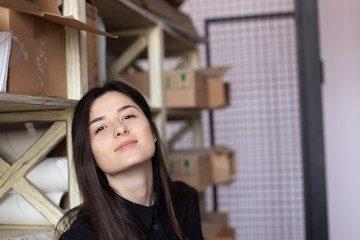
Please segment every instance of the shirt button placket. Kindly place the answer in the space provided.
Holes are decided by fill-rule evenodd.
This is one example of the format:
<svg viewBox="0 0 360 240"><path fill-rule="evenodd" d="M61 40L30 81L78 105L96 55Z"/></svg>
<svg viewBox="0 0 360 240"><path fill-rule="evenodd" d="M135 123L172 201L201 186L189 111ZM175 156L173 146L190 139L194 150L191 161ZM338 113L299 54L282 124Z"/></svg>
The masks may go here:
<svg viewBox="0 0 360 240"><path fill-rule="evenodd" d="M154 224L153 227L156 232L159 228L159 225L158 224Z"/></svg>

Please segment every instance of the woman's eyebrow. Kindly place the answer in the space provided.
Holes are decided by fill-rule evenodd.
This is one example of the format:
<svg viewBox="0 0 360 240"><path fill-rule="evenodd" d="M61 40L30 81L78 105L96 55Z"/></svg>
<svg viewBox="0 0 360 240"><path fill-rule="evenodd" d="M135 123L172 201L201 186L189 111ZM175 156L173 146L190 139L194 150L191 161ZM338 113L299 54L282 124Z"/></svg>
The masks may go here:
<svg viewBox="0 0 360 240"><path fill-rule="evenodd" d="M125 110L129 108L134 108L138 110L139 109L135 106L131 105L126 105L122 107L117 110L117 112L120 112Z"/></svg>
<svg viewBox="0 0 360 240"><path fill-rule="evenodd" d="M134 108L138 110L139 109L135 106L131 105L126 105L118 109L117 110L118 113L123 111L129 108ZM89 122L89 126L94 123L98 121L100 121L104 119L105 118L104 116L100 116L100 117L95 118Z"/></svg>
<svg viewBox="0 0 360 240"><path fill-rule="evenodd" d="M102 117L98 117L94 119L89 122L89 126L94 123L96 122L104 119L104 116L100 116Z"/></svg>

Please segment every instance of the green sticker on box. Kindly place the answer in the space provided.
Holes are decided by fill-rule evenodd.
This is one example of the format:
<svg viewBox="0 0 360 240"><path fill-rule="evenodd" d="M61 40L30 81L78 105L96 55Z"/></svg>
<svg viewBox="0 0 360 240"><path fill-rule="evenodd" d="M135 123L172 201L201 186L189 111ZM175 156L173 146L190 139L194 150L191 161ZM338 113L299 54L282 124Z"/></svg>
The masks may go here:
<svg viewBox="0 0 360 240"><path fill-rule="evenodd" d="M167 77L166 80L166 89L170 89L170 77Z"/></svg>
<svg viewBox="0 0 360 240"><path fill-rule="evenodd" d="M183 73L181 75L181 80L184 81L186 80L186 75L187 74Z"/></svg>
<svg viewBox="0 0 360 240"><path fill-rule="evenodd" d="M190 160L184 160L184 166L188 168L190 165Z"/></svg>

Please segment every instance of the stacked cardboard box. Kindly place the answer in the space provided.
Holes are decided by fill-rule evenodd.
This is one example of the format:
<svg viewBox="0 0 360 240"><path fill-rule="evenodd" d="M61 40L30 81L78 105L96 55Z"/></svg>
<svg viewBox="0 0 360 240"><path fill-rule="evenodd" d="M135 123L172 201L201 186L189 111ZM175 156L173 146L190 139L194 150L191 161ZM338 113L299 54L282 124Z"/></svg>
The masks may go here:
<svg viewBox="0 0 360 240"><path fill-rule="evenodd" d="M0 1L0 31L7 31L12 32L12 40L9 63L7 87L7 92L13 93L37 95L44 96L66 98L67 94L66 71L65 41L65 30L64 26L80 30L111 36L101 31L96 28L81 22L71 17L62 16L57 7L55 1L45 1L5 0Z"/></svg>
<svg viewBox="0 0 360 240"><path fill-rule="evenodd" d="M169 170L171 177L174 181L182 181L197 189L197 190L201 192L208 186L212 183L211 170L211 166L210 157L208 151L204 150L188 150L186 151L172 152L169 156L169 164L170 168Z"/></svg>
<svg viewBox="0 0 360 240"><path fill-rule="evenodd" d="M203 235L205 240L234 240L235 238L235 229L229 226L228 223L228 217L227 213L222 212L204 213L205 212L201 213L202 229Z"/></svg>
<svg viewBox="0 0 360 240"><path fill-rule="evenodd" d="M210 154L212 169L212 180L214 184L227 184L231 183L234 179L234 177L237 172L236 153L231 149L225 146L215 146L209 150Z"/></svg>
<svg viewBox="0 0 360 240"><path fill-rule="evenodd" d="M192 69L180 69L178 70L168 71L164 73L164 82L165 96L166 106L169 108L205 108L207 104L207 99L208 95L207 90L207 85L206 77L199 72Z"/></svg>
<svg viewBox="0 0 360 240"><path fill-rule="evenodd" d="M5 8L0 8L0 14L2 17L0 31L11 31L13 36L11 47L8 74L7 92L25 94L48 96L66 98L67 89L65 63L65 32L63 27L36 16L19 12Z"/></svg>
<svg viewBox="0 0 360 240"><path fill-rule="evenodd" d="M230 87L229 83L224 83L222 78L228 70L228 67L219 67L215 68L211 68L207 69L201 71L203 75L207 76L206 77L207 91L207 108L212 109L227 106L230 104Z"/></svg>
<svg viewBox="0 0 360 240"><path fill-rule="evenodd" d="M208 186L214 184L228 184L232 182L234 174L236 173L236 155L234 151L224 146L219 146L206 150L188 150L172 152L169 155L170 174L173 180L178 180L183 181L194 187L199 191L203 191Z"/></svg>
<svg viewBox="0 0 360 240"><path fill-rule="evenodd" d="M212 109L227 106L230 100L229 85L223 82L222 78L228 69L228 67L220 67L216 68L212 68L199 70L189 69L178 69L164 72L163 83L165 98L165 106L172 109L189 108L203 108ZM149 96L149 75L145 72L138 72L134 73L128 73L122 74L120 79L129 83L141 91L144 95Z"/></svg>

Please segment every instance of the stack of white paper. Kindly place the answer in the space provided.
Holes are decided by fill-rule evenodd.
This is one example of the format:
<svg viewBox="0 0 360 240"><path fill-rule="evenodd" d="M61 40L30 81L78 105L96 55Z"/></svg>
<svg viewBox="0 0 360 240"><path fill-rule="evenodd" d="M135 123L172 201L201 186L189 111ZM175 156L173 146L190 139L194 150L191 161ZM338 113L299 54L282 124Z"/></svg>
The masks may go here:
<svg viewBox="0 0 360 240"><path fill-rule="evenodd" d="M12 32L0 32L0 92L6 92L7 83L7 79L9 62L11 43Z"/></svg>

